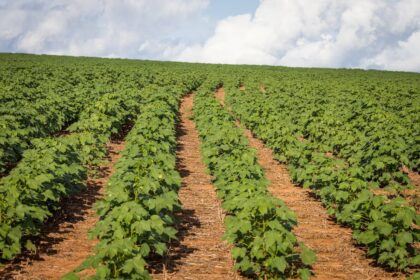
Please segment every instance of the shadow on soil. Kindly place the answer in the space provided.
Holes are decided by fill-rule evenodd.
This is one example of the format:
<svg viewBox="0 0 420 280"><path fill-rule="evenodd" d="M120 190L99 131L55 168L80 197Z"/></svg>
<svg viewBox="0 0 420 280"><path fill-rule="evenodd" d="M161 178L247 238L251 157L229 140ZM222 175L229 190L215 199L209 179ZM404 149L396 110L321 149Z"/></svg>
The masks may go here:
<svg viewBox="0 0 420 280"><path fill-rule="evenodd" d="M166 273L172 273L178 271L177 267L183 264L181 260L185 258L196 250L196 248L191 247L181 244L186 236L190 235L190 230L195 227L200 227L201 225L198 219L195 215L193 210L183 210L175 215L177 220L178 220L178 224L175 226L178 232L177 235L178 240L173 241L169 246L169 253L166 257L155 256L150 259L149 265L149 269L152 273L157 274L163 273L166 268Z"/></svg>

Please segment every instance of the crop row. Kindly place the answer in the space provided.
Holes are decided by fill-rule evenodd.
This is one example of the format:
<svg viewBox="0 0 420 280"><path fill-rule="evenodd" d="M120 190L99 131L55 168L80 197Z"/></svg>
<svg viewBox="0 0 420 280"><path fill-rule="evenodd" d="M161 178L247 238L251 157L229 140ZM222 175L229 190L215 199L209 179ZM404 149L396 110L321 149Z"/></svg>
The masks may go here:
<svg viewBox="0 0 420 280"><path fill-rule="evenodd" d="M76 96L72 96L71 92L63 92L64 96L48 95L43 96L40 100L36 101L28 100L15 100L3 103L0 107L0 113L2 117L0 121L0 172L5 172L21 159L23 151L31 147L30 140L34 138L47 136L64 128L66 124L72 122L78 114L71 113L71 97L74 101Z"/></svg>
<svg viewBox="0 0 420 280"><path fill-rule="evenodd" d="M141 113L137 119L134 126L126 138L126 145L121 158L116 165L116 170L109 180L105 198L97 204L100 220L91 232L91 237L100 240L94 255L90 257L74 272L67 274L63 279L78 279L76 272L92 267L97 271L93 279L151 279L147 269L147 258L153 255L164 255L167 251L167 243L176 238L176 231L174 227L174 211L179 210L180 206L177 193L181 183L180 175L176 170L176 133L175 128L180 96L187 88L180 86L158 87L147 96L143 96L142 103L140 109Z"/></svg>
<svg viewBox="0 0 420 280"><path fill-rule="evenodd" d="M296 125L291 118L292 113L288 109L287 104L280 106L282 96L262 92L258 89L251 91L242 92L233 87L228 90L227 101L241 121L249 128L272 149L279 160L287 162L294 182L314 190L332 215L336 218L338 222L350 226L353 230L353 236L357 243L365 245L367 249L367 254L376 258L377 262L397 270L401 270L420 265L420 258L415 245L420 240L419 227L420 217L412 207L401 197L389 198L385 196L374 195L369 189L369 182L358 168L348 164L345 160L329 155L319 149L319 145L306 139L300 139L294 129Z"/></svg>
<svg viewBox="0 0 420 280"><path fill-rule="evenodd" d="M218 195L223 201L222 206L228 215L225 221L226 232L225 237L233 246L232 255L235 260L235 267L245 275L258 277L262 279L282 279L299 275L303 279L309 278L310 274L308 266L315 261L315 254L302 243L298 241L292 231L297 222L295 215L282 201L270 195L267 190L268 182L261 167L257 162L256 151L250 148L242 130L236 127L233 119L213 97L215 86L217 82L210 82L198 91L194 101L194 117L202 142L202 150L204 161L213 177Z"/></svg>
<svg viewBox="0 0 420 280"><path fill-rule="evenodd" d="M335 81L326 81L326 85L320 85L310 80L306 83L293 82L288 84L273 81L265 84L265 91L270 100L272 108L280 109L288 112L289 128L292 133L312 142L320 152L330 153L346 160L349 165L360 169L364 179L379 187L386 188L393 193L400 192L412 187L406 172L407 167L412 170L419 170L420 133L419 104L414 92L409 91L406 95L384 92L376 89L374 85L365 90L361 85L345 88ZM253 90L258 91L255 84ZM404 103L408 99L411 104Z"/></svg>
<svg viewBox="0 0 420 280"><path fill-rule="evenodd" d="M39 235L42 225L53 212L59 208L61 199L81 189L86 187L87 166L97 162L103 157L105 150L105 144L113 132L115 133L138 112L138 103L143 91L134 91L123 94L106 94L81 114L83 118L69 129L75 133L62 137L45 138L33 140L33 148L25 151L21 160L8 176L4 177L0 180L0 259L11 259L21 252L23 246L31 250L35 249L34 244L30 241L31 237Z"/></svg>
<svg viewBox="0 0 420 280"><path fill-rule="evenodd" d="M2 117L0 121L0 172L8 172L21 158L24 150L32 148L31 139L45 137L61 131L70 124L76 121L84 106L92 100L101 96L103 92L91 88L88 82L81 84L72 82L75 74L70 75L61 69L50 69L44 65L39 69L11 70L5 71L1 77L0 113Z"/></svg>
<svg viewBox="0 0 420 280"><path fill-rule="evenodd" d="M16 164L22 157L23 151L33 148L31 141L36 138L47 137L61 132L73 123L86 117L79 114L102 99L103 95L121 94L127 90L139 90L151 82L159 84L172 82L173 76L162 73L158 75L152 69L136 69L106 66L99 64L84 65L83 61L67 64L59 60L57 65L50 63L33 63L29 60L22 62L3 60L0 67L0 175L5 176Z"/></svg>

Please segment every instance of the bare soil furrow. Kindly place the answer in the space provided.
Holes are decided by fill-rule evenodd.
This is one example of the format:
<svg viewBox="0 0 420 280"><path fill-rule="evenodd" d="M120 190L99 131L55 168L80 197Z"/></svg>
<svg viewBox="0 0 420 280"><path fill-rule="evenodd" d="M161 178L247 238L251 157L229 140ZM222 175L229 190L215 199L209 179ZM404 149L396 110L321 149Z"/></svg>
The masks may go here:
<svg viewBox="0 0 420 280"><path fill-rule="evenodd" d="M200 152L200 140L191 117L191 111L193 103L193 93L184 97L180 109L180 123L178 127L178 169L182 177L182 186L179 193L179 197L182 204L182 211L178 215L180 223L177 227L179 240L172 245L168 255L161 265L154 266L154 279L236 279L233 270L233 262L230 256L230 248L227 242L223 240L224 229L220 204L210 177L206 172L206 168L202 160Z"/></svg>

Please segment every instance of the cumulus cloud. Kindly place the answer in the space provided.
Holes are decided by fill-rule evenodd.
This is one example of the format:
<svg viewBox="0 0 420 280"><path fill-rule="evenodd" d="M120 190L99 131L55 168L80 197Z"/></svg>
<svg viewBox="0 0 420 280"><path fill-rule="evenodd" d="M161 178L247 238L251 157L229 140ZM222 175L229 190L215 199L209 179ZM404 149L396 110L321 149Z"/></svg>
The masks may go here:
<svg viewBox="0 0 420 280"><path fill-rule="evenodd" d="M420 0L354 0L350 1L336 0L260 0L258 8L252 13L230 16L215 22L208 13L210 0L120 0L0 0L0 51L138 58L200 62L243 64L261 64L316 67L355 67L413 71L420 71L420 13Z"/></svg>
<svg viewBox="0 0 420 280"><path fill-rule="evenodd" d="M172 35L185 25L201 21L196 15L208 6L208 0L75 0L71 1L63 0L52 1L44 0L15 0L0 2L0 48L21 52L79 55L131 57L148 57L153 44L161 45L165 43L169 49L178 46L180 38ZM151 42L149 48L139 48L146 42Z"/></svg>
<svg viewBox="0 0 420 280"><path fill-rule="evenodd" d="M420 31L418 31L409 36L409 38L405 41L399 41L397 45L386 48L378 54L371 58L366 59L363 64L363 66L367 67L371 66L372 67L378 66L386 69L405 70L420 71Z"/></svg>
<svg viewBox="0 0 420 280"><path fill-rule="evenodd" d="M178 55L177 60L209 62L264 64L296 66L339 67L358 67L403 70L410 71L420 71L420 61L419 50L420 18L420 2L416 0L391 0L387 1L375 0L355 0L351 1L325 0L308 1L304 0L263 0L254 14L248 14L229 17L219 22L213 35L206 42L188 47Z"/></svg>

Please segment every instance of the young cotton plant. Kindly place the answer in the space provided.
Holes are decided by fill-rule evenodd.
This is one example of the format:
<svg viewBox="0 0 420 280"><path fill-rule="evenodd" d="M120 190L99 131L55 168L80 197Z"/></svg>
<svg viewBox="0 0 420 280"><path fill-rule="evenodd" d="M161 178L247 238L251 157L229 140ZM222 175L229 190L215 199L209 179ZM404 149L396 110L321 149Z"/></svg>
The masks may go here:
<svg viewBox="0 0 420 280"><path fill-rule="evenodd" d="M225 204L230 204L241 205L236 208L235 214L227 217L225 221L226 227L226 232L225 236L228 241L236 245L232 251L232 255L236 261L235 266L246 275L258 275L262 278L267 277L270 279L284 279L298 275L303 279L309 278L310 274L310 269L302 267L302 263L305 265L311 265L315 260L315 254L302 243L298 242L291 230L297 223L296 217L292 211L285 206L283 202L273 197L266 195L261 195L248 199L233 199ZM298 245L300 248L300 253L295 250Z"/></svg>
<svg viewBox="0 0 420 280"><path fill-rule="evenodd" d="M181 184L181 179L176 169L176 146L175 127L180 94L182 90L176 91L177 87L160 88L155 92L144 93L145 100L141 107L141 112L134 126L126 138L126 147L116 165L116 171L109 180L105 198L97 203L96 207L101 218L90 234L92 238L96 238L100 240L95 250L95 255L90 257L76 270L66 275L63 279L78 279L77 272L93 267L97 273L90 279L151 279L148 270L147 260L153 255L163 256L168 252L167 244L176 238L174 213L180 209L180 205L177 193Z"/></svg>
<svg viewBox="0 0 420 280"><path fill-rule="evenodd" d="M352 228L354 240L359 244L365 246L367 255L374 257L378 263L396 271L408 271L419 266L420 260L417 245L420 239L418 227L420 220L420 216L407 200L399 196L394 197L374 194L369 187L381 184L379 178L391 173L380 173L389 167L394 166L388 170L397 168L398 164L390 157L383 158L379 157L375 160L368 160L369 164L362 166L359 160L351 161L357 157L366 158L373 158L380 154L389 152L400 153L400 149L393 149L394 139L387 139L382 142L378 139L360 149L354 144L348 144L353 148L358 148L347 158L341 158L337 155L327 155L322 149L324 143L318 143L316 139L300 139L293 135L284 132L279 126L292 128L305 123L304 119L311 118L312 114L308 112L319 112L310 108L301 108L308 111L303 116L295 105L312 107L312 103L303 103L291 94L278 93L262 94L258 92L251 92L243 93L236 89L232 89L227 96L228 103L245 124L274 151L278 158L287 161L293 181L298 184L310 188L318 195L330 214L334 216L338 222ZM366 180L366 172L371 163L375 165L377 178L370 176ZM360 125L367 126L366 122ZM339 129L338 127L328 129Z"/></svg>

